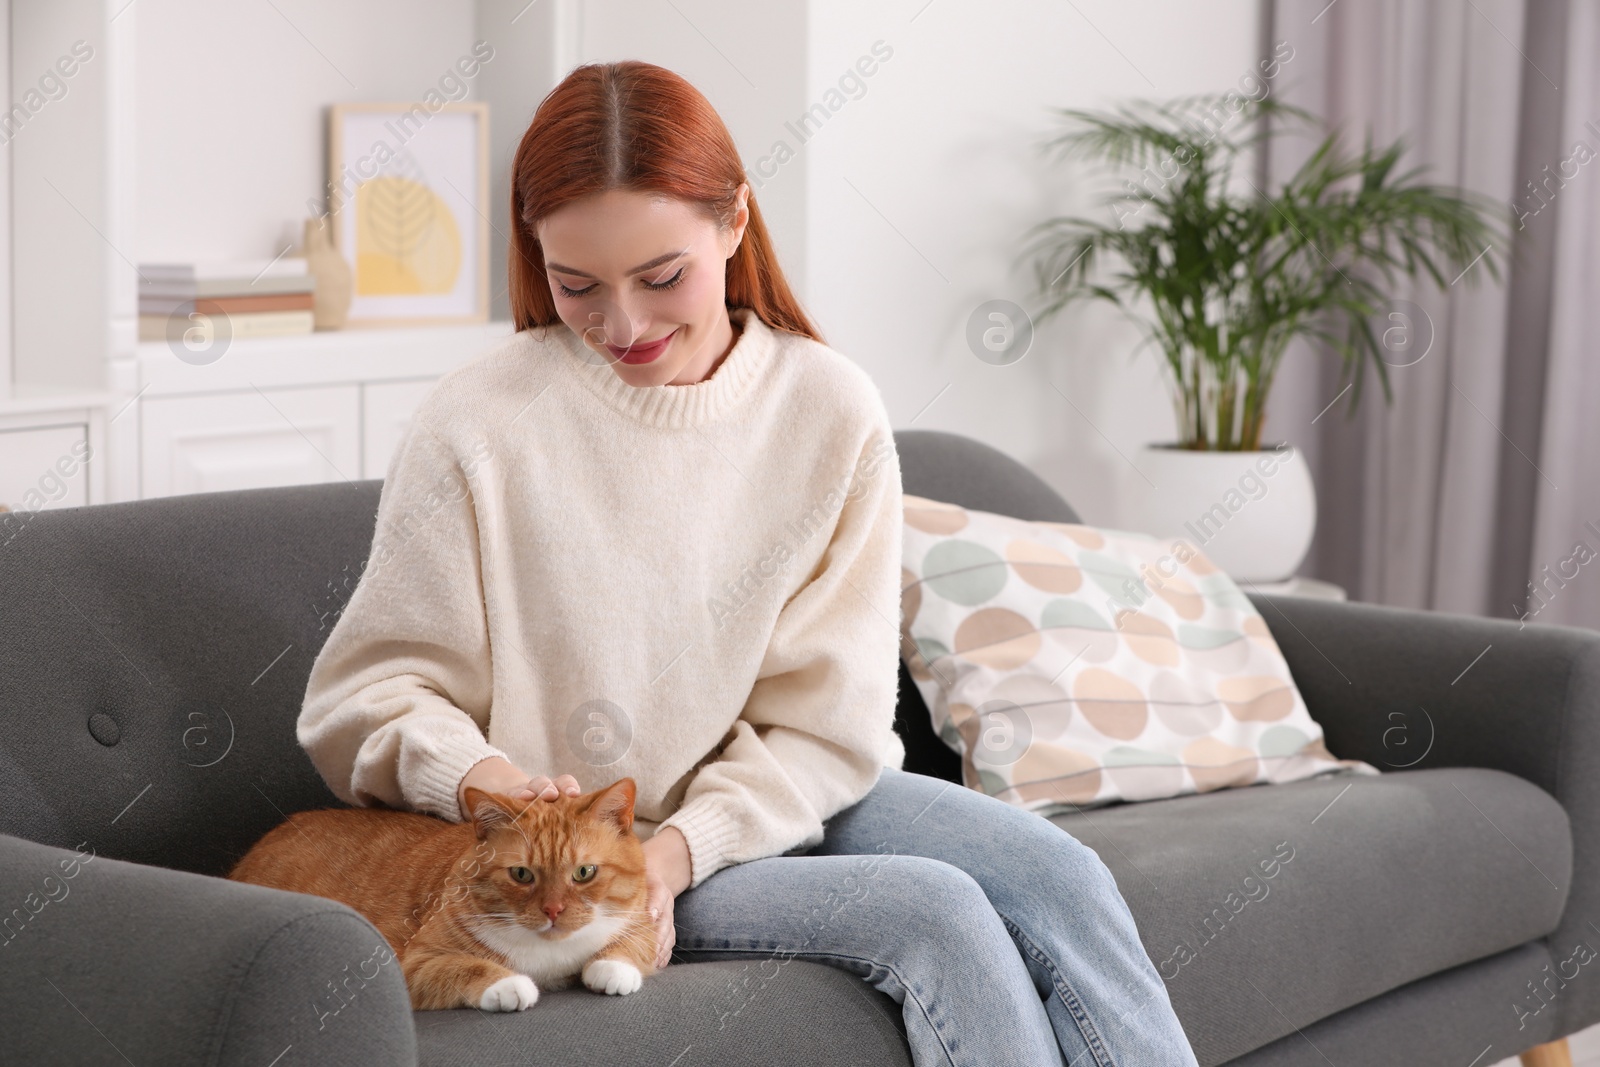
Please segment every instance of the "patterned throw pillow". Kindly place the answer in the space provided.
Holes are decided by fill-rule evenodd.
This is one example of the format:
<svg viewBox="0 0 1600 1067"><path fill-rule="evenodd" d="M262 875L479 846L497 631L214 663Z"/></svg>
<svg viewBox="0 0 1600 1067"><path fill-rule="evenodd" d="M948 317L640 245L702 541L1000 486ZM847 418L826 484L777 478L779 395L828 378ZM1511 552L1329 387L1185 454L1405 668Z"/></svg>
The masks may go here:
<svg viewBox="0 0 1600 1067"><path fill-rule="evenodd" d="M961 755L965 785L1043 815L1116 801L1148 800L1251 784L1289 782L1328 773L1379 773L1363 761L1336 759L1326 748L1262 616L1234 582L1189 543L1075 524L1031 522L908 495L904 496L903 653L940 737Z"/></svg>

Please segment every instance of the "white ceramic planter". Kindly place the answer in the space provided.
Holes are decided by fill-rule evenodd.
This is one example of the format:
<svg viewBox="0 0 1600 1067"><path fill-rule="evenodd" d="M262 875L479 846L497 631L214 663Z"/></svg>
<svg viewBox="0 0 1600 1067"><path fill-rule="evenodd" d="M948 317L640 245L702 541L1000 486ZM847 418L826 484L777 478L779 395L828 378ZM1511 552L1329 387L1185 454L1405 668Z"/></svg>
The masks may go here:
<svg viewBox="0 0 1600 1067"><path fill-rule="evenodd" d="M1237 581L1274 582L1292 577L1309 548L1316 524L1316 497L1308 468L1299 451L1286 444L1257 452L1204 452L1154 445L1143 448L1137 464L1155 486L1136 478L1136 529L1164 537L1183 537Z"/></svg>

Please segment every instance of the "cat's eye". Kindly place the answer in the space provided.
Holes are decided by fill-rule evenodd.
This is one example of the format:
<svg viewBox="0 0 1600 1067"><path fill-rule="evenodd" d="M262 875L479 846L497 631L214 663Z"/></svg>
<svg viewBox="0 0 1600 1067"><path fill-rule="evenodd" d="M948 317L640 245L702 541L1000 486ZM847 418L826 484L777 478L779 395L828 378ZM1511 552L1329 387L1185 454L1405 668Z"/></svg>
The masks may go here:
<svg viewBox="0 0 1600 1067"><path fill-rule="evenodd" d="M517 882L523 884L528 884L534 881L535 875L531 869L524 866L515 866L508 869L511 877Z"/></svg>
<svg viewBox="0 0 1600 1067"><path fill-rule="evenodd" d="M580 883L592 880L597 872L597 865L593 864L580 865L575 871L573 875L574 881Z"/></svg>

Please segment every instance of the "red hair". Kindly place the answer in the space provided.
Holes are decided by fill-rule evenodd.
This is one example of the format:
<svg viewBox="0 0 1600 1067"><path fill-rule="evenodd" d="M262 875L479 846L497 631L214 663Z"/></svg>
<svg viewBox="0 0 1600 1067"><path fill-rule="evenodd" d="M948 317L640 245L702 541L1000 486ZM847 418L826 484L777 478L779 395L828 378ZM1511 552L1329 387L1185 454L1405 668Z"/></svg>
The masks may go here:
<svg viewBox="0 0 1600 1067"><path fill-rule="evenodd" d="M640 60L577 66L540 104L517 149L512 168L511 208L513 221L508 274L512 318L518 331L559 322L534 224L570 202L608 189L626 189L661 194L697 205L722 226L732 225L738 186L746 181L743 165L725 124L706 98L680 75ZM767 326L822 341L787 284L753 194L747 202L749 217L741 242L726 264L726 302L729 307L750 307Z"/></svg>

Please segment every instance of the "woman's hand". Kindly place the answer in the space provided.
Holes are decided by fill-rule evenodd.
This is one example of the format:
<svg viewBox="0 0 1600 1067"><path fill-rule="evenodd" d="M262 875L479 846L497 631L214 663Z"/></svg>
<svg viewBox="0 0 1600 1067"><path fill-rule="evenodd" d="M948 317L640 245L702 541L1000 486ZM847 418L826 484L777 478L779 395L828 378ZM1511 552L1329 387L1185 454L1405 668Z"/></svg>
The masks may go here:
<svg viewBox="0 0 1600 1067"><path fill-rule="evenodd" d="M513 788L506 791L514 800L527 801L538 799L553 801L564 795L570 797L580 795L581 787L573 776L564 774L552 779L546 776L537 776L527 779L524 785Z"/></svg>
<svg viewBox="0 0 1600 1067"><path fill-rule="evenodd" d="M531 777L503 758L495 756L481 760L472 766L458 785L458 806L462 814L462 822L471 817L466 813L465 790L469 786L510 796L514 801L526 802L541 799L552 801L563 795L578 796L582 788L572 775L561 775L553 779L543 775Z"/></svg>
<svg viewBox="0 0 1600 1067"><path fill-rule="evenodd" d="M667 826L642 843L646 859L647 907L656 928L657 942L656 969L663 969L668 965L675 942L674 908L676 896L688 887L692 873L691 859L686 840L676 826Z"/></svg>

